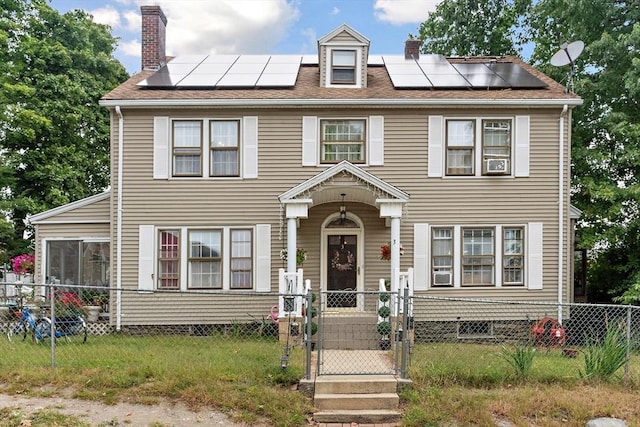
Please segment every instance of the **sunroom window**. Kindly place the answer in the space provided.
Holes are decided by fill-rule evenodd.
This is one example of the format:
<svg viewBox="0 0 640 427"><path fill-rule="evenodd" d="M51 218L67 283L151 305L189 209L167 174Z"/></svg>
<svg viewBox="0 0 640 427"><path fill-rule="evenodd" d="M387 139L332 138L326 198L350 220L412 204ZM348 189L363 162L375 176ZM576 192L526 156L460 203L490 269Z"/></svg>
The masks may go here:
<svg viewBox="0 0 640 427"><path fill-rule="evenodd" d="M110 282L109 266L110 262L110 243L102 242L75 240L56 240L46 242L46 282L54 284L108 287Z"/></svg>

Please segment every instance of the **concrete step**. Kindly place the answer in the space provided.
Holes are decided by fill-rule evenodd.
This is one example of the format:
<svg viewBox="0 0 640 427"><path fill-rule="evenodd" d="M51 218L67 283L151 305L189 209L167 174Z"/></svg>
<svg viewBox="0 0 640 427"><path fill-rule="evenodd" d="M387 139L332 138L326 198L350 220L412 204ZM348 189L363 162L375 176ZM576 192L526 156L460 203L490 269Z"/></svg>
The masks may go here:
<svg viewBox="0 0 640 427"><path fill-rule="evenodd" d="M331 375L329 376L320 376L316 378L315 385L315 392L319 394L347 394L386 393L396 393L397 387L397 379L392 375L362 375L358 376L348 375Z"/></svg>
<svg viewBox="0 0 640 427"><path fill-rule="evenodd" d="M399 398L397 393L378 393L372 394L368 393L364 394L352 393L347 394L333 393L322 394L316 393L314 397L314 406L322 411L327 410L371 410L375 409L390 410L397 410L399 403Z"/></svg>
<svg viewBox="0 0 640 427"><path fill-rule="evenodd" d="M314 420L319 423L349 423L370 424L393 423L398 423L401 419L402 415L399 411L389 410L328 410L314 413Z"/></svg>

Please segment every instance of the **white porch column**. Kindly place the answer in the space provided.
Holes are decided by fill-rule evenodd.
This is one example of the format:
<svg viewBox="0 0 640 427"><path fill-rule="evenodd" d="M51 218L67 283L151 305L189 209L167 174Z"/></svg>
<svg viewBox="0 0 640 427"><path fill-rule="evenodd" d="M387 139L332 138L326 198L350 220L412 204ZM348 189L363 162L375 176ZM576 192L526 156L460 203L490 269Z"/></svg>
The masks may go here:
<svg viewBox="0 0 640 427"><path fill-rule="evenodd" d="M390 244L391 256L390 269L391 291L396 293L399 289L400 255L400 224L403 206L406 202L405 200L393 199L378 199L375 203L379 206L380 212L380 217L390 218L391 228Z"/></svg>
<svg viewBox="0 0 640 427"><path fill-rule="evenodd" d="M283 202L286 208L287 228L287 273L296 273L297 227L298 218L308 218L308 208L312 201L311 199L293 199Z"/></svg>

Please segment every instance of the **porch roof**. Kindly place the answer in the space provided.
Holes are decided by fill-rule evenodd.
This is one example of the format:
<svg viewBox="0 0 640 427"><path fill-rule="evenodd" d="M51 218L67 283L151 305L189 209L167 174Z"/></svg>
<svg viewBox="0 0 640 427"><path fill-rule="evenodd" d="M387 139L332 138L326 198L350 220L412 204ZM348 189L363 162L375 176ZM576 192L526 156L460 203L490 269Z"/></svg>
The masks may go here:
<svg viewBox="0 0 640 427"><path fill-rule="evenodd" d="M285 204L290 201L301 199L310 199L314 205L340 200L340 194L349 188L349 201L358 201L375 206L378 199L392 200L402 203L406 203L410 197L407 193L353 164L345 160L332 166L283 193L279 197L279 201ZM352 178L345 186L338 184L330 187L326 184L336 181L340 177Z"/></svg>

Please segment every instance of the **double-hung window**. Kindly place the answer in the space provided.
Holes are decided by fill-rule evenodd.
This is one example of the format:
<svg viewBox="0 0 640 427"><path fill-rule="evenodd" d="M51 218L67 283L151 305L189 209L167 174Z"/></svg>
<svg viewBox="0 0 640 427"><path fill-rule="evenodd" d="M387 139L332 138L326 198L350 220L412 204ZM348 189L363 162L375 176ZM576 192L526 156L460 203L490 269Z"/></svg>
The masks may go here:
<svg viewBox="0 0 640 427"><path fill-rule="evenodd" d="M179 230L159 230L158 260L158 289L180 289L180 234Z"/></svg>
<svg viewBox="0 0 640 427"><path fill-rule="evenodd" d="M365 159L366 127L366 121L361 119L332 119L330 120L321 120L321 158L323 163L335 163L346 160L356 163L363 163Z"/></svg>
<svg viewBox="0 0 640 427"><path fill-rule="evenodd" d="M446 137L447 150L446 151L446 175L474 175L475 171L475 121L471 120L447 120Z"/></svg>
<svg viewBox="0 0 640 427"><path fill-rule="evenodd" d="M252 254L252 249L253 245L252 238L252 231L247 229L231 229L231 277L230 288L247 289L252 289L252 267L253 263Z"/></svg>
<svg viewBox="0 0 640 427"><path fill-rule="evenodd" d="M511 120L482 120L482 156L483 174L510 174L511 145Z"/></svg>
<svg viewBox="0 0 640 427"><path fill-rule="evenodd" d="M239 176L239 121L234 120L230 121L222 121L216 120L210 122L210 176L214 177L227 176Z"/></svg>
<svg viewBox="0 0 640 427"><path fill-rule="evenodd" d="M446 123L446 176L475 176L479 169L483 175L511 175L512 145L513 141L512 134L512 119L448 119Z"/></svg>
<svg viewBox="0 0 640 427"><path fill-rule="evenodd" d="M351 85L356 83L356 50L331 50L331 84L349 84Z"/></svg>
<svg viewBox="0 0 640 427"><path fill-rule="evenodd" d="M207 288L222 288L222 230L189 230L188 287L200 289Z"/></svg>
<svg viewBox="0 0 640 427"><path fill-rule="evenodd" d="M503 254L502 258L503 270L503 285L524 285L524 229L521 227L505 227L503 230Z"/></svg>
<svg viewBox="0 0 640 427"><path fill-rule="evenodd" d="M453 277L453 228L432 228L432 274L433 280L432 282L434 286L451 286Z"/></svg>
<svg viewBox="0 0 640 427"><path fill-rule="evenodd" d="M494 236L495 232L494 228L462 228L462 286L486 286L495 284L495 242Z"/></svg>
<svg viewBox="0 0 640 427"><path fill-rule="evenodd" d="M202 121L178 120L173 122L173 176L200 176L202 173Z"/></svg>

